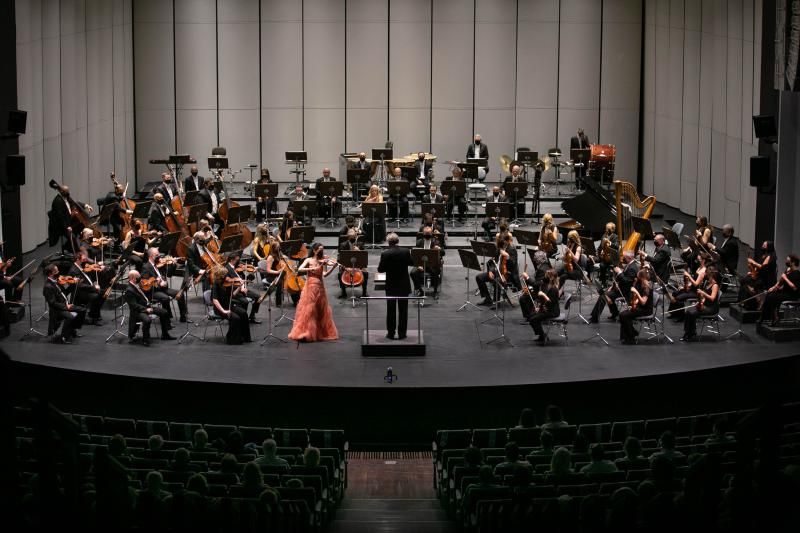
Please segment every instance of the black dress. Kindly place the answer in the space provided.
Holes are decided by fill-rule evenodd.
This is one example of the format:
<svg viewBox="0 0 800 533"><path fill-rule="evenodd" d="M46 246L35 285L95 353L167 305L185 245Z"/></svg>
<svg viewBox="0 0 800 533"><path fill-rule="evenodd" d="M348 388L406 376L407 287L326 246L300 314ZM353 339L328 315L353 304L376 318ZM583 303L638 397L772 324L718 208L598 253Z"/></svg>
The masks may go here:
<svg viewBox="0 0 800 533"><path fill-rule="evenodd" d="M629 308L619 313L620 325L620 339L625 342L633 342L638 334L633 325L635 319L642 316L646 316L652 314L653 309L652 292L651 288L645 288L644 284L637 280L633 286L643 298L648 298L645 303L639 302L635 310Z"/></svg>

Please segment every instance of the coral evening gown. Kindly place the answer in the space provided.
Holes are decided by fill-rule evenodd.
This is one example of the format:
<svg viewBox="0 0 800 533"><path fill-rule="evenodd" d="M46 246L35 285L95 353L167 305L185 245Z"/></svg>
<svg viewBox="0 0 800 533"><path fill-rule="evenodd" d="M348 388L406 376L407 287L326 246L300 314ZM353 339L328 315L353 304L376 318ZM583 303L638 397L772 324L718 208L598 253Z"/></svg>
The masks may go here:
<svg viewBox="0 0 800 533"><path fill-rule="evenodd" d="M290 340L303 341L338 340L338 332L333 320L323 280L323 266L321 265L315 269L308 272L306 283L296 308L293 326L288 336Z"/></svg>

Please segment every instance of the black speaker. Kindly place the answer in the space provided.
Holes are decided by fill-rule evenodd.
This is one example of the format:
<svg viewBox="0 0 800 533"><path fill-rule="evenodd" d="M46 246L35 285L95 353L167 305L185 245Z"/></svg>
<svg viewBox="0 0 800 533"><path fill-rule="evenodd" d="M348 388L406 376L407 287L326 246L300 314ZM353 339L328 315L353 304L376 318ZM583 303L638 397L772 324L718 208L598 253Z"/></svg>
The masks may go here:
<svg viewBox="0 0 800 533"><path fill-rule="evenodd" d="M25 155L7 155L5 165L5 173L0 174L1 184L5 186L21 186L25 185L26 178L25 167Z"/></svg>
<svg viewBox="0 0 800 533"><path fill-rule="evenodd" d="M750 158L750 186L757 187L767 187L770 183L770 161L769 157L763 156L754 156Z"/></svg>
<svg viewBox="0 0 800 533"><path fill-rule="evenodd" d="M752 117L756 137L762 139L773 139L777 137L777 130L774 115L756 115Z"/></svg>
<svg viewBox="0 0 800 533"><path fill-rule="evenodd" d="M20 110L10 110L8 117L8 133L24 134L26 130L27 112Z"/></svg>

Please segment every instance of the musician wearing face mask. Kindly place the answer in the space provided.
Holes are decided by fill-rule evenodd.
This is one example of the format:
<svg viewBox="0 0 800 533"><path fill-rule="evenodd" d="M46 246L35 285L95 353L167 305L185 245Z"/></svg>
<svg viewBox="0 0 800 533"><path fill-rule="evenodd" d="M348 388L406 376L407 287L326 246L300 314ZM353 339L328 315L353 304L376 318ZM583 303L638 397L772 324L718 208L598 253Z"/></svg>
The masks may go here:
<svg viewBox="0 0 800 533"><path fill-rule="evenodd" d="M713 242L713 235L711 227L709 226L707 217L699 215L696 219L696 228L693 233L693 246L688 246L684 248L681 254L681 258L685 261L689 270L694 271L697 267L697 256L701 253L708 253L709 249L708 245Z"/></svg>
<svg viewBox="0 0 800 533"><path fill-rule="evenodd" d="M583 129L578 127L576 136L571 137L570 146L571 149L585 149L590 148L590 142ZM586 174L586 166L576 166L574 169L576 184L576 188L579 190L583 190L585 186L584 182Z"/></svg>
<svg viewBox="0 0 800 533"><path fill-rule="evenodd" d="M120 233L123 225L122 214L124 212L129 215L132 215L133 211L131 210L123 210L119 203L123 201L124 189L120 184L115 184L113 190L108 193L102 201L102 206L112 205L113 207L108 219L108 224L111 228L111 235L116 239L120 239Z"/></svg>
<svg viewBox="0 0 800 533"><path fill-rule="evenodd" d="M48 335L52 335L52 342L71 344L74 337L80 336L78 331L84 323L86 308L72 303L69 289L63 287L58 283L59 271L56 264L49 264L45 269L46 279L43 289L43 296L47 303L50 316L50 325L48 329ZM59 322L62 323L60 335L56 332Z"/></svg>
<svg viewBox="0 0 800 533"><path fill-rule="evenodd" d="M630 289L629 308L619 313L620 323L620 338L623 344L635 344L638 334L633 324L635 319L639 317L651 315L653 311L653 292L648 270L643 269L638 271L635 282Z"/></svg>
<svg viewBox="0 0 800 533"><path fill-rule="evenodd" d="M217 225L217 230L221 232L225 226L225 222L219 214L219 208L224 200L224 196L222 192L222 182L218 180L217 181L207 180L205 182L206 187L200 191L200 197L207 207L207 213L206 217L209 222Z"/></svg>
<svg viewBox="0 0 800 533"><path fill-rule="evenodd" d="M422 237L417 239L416 244L416 248L430 250L434 249L439 250L439 264L429 264L425 269L418 267L412 270L410 275L413 283L415 294L419 296L423 295L423 287L426 275L430 281L430 286L433 290L433 297L436 298L441 279L441 268L445 251L441 246L438 238L434 235L432 227L424 227Z"/></svg>
<svg viewBox="0 0 800 533"><path fill-rule="evenodd" d="M708 246L711 251L715 251L720 257L719 261L721 265L729 274L736 275L738 267L739 255L739 244L738 240L734 235L734 230L733 226L729 224L724 224L722 231L722 243L717 246L714 242L709 242Z"/></svg>
<svg viewBox="0 0 800 533"><path fill-rule="evenodd" d="M71 198L69 186L65 185L60 186L56 185L59 189L59 194L54 197L51 206L49 231L50 239L50 244L53 245L58 241L59 237L64 237L63 250L71 252L77 251L79 246L78 241L79 234L83 226L72 214L73 209L81 209L90 214L93 210L89 204L74 200Z"/></svg>
<svg viewBox="0 0 800 533"><path fill-rule="evenodd" d="M616 231L616 226L612 221L605 224L605 231L601 239L597 257L599 265L598 270L601 287L605 290L612 269L614 265L614 258L618 256L619 250L619 240Z"/></svg>
<svg viewBox="0 0 800 533"><path fill-rule="evenodd" d="M267 196L256 198L256 219L257 223L262 222L265 218L269 218L273 213L277 213L277 200L267 195ZM269 170L266 168L261 168L260 177L256 185L260 185L272 183Z"/></svg>
<svg viewBox="0 0 800 533"><path fill-rule="evenodd" d="M609 288L601 293L591 313L590 323L598 323L600 316L607 303L611 314L609 320L615 320L620 313L615 301L618 298L623 297L628 301L630 297L630 290L636 278L639 268L639 263L634 260L635 256L633 251L627 250L623 252L623 265L620 267L614 267L614 284Z"/></svg>
<svg viewBox="0 0 800 533"><path fill-rule="evenodd" d="M227 319L229 324L229 328L226 334L226 343L230 345L240 345L245 342L251 342L250 330L247 316L246 303L243 309L240 299L236 297L239 291L239 285L232 284L233 279L229 279L228 272L225 266L215 266L213 275L214 281L212 289L212 301L216 314Z"/></svg>
<svg viewBox="0 0 800 533"><path fill-rule="evenodd" d="M295 206L295 202L309 200L308 195L303 189L303 185L297 184L293 193L289 196L289 200L287 210L296 211ZM311 218L306 215L304 216L302 212L299 212L297 221L302 223L304 225L311 225L312 223Z"/></svg>
<svg viewBox="0 0 800 533"><path fill-rule="evenodd" d="M666 283L669 278L670 272L670 265L671 255L669 249L666 244L666 240L663 234L659 233L654 236L655 251L650 255L641 250L638 255L651 265L657 277L650 280L654 283L659 283L659 280Z"/></svg>
<svg viewBox="0 0 800 533"><path fill-rule="evenodd" d="M246 287L245 283L241 283L238 290L234 296L234 300L238 301L238 306L246 310L248 306L248 303L252 302L249 317L249 322L253 324L261 324L261 321L256 316L260 306L258 300L260 295L255 291ZM226 276L229 278L242 280L242 282L246 281L247 274L237 272L240 260L240 256L237 252L230 255L225 266L227 272Z"/></svg>
<svg viewBox="0 0 800 533"><path fill-rule="evenodd" d="M356 228L349 228L346 233L347 239L340 242L339 249L341 251L360 250L358 244ZM362 297L367 297L368 290L369 272L364 268L361 272L363 277L362 288ZM339 284L340 290L339 299L344 299L348 298L347 290L350 285L343 283L343 276L339 275Z"/></svg>
<svg viewBox="0 0 800 533"><path fill-rule="evenodd" d="M552 269L546 254L541 251L536 251L533 257L534 273L531 277L526 270L521 275L521 281L528 293L534 297L541 289L545 280L546 272ZM529 319L534 313L534 300L529 296L525 294L521 294L519 298L520 308L524 319L522 324L529 325Z"/></svg>
<svg viewBox="0 0 800 533"><path fill-rule="evenodd" d="M186 268L188 272L194 279L201 278L203 291L210 290L210 281L207 273L208 265L204 257L211 260L212 264L216 263L216 256L206 248L211 239L203 231L198 231L193 236L193 243L189 248L187 254Z"/></svg>
<svg viewBox="0 0 800 533"><path fill-rule="evenodd" d="M551 269L546 272L543 284L534 299L537 303L533 314L529 317L529 322L532 328L537 335L536 342L542 345L546 344L548 339L542 326L543 321L553 318L558 317L560 313L559 302L558 276L555 270Z"/></svg>
<svg viewBox="0 0 800 533"><path fill-rule="evenodd" d="M73 264L70 268L69 275L79 280L76 289L74 303L85 306L88 310L87 317L89 325L101 326L103 323L101 316L101 309L105 300L102 293L98 277L95 272L88 273L84 270L85 266L91 262L85 250L80 250L76 255Z"/></svg>
<svg viewBox="0 0 800 533"><path fill-rule="evenodd" d="M487 216L487 217L482 224L484 231L484 237L486 241L491 240L491 234L497 226L499 222L497 216ZM496 203L504 203L508 202L505 192L498 186L494 186L492 190L487 197L487 202Z"/></svg>
<svg viewBox="0 0 800 533"><path fill-rule="evenodd" d="M754 257L747 259L748 274L740 278L740 287L738 297L738 302L742 303L743 307L749 310L754 310L758 308L759 300L758 295L761 291L766 290L773 286L777 280L777 257L773 241L764 241L760 247L754 251Z"/></svg>
<svg viewBox="0 0 800 533"><path fill-rule="evenodd" d="M488 174L489 170L488 164L489 154L488 146L482 142L481 134L475 134L473 143L468 146L466 154L466 159L475 158L487 159L487 166L479 168L478 177L479 181L483 181Z"/></svg>
<svg viewBox="0 0 800 533"><path fill-rule="evenodd" d="M146 252L152 240L148 235L142 232L142 225L137 219L132 222L131 230L126 236L122 246L124 254L127 254L128 259L131 263L133 268L140 271L143 264Z"/></svg>
<svg viewBox="0 0 800 533"><path fill-rule="evenodd" d="M205 178L199 175L198 167L196 165L191 167L190 171L190 175L184 179L184 189L186 192L193 191L201 191L205 186Z"/></svg>
<svg viewBox="0 0 800 533"><path fill-rule="evenodd" d="M142 289L139 284L141 277L140 273L134 269L128 272L128 284L125 291L125 300L130 310L129 331L128 330L129 343L133 344L137 343L136 334L140 323L142 327L142 334L141 345L150 346L150 328L152 321L151 315L159 319L161 327L161 340L176 340L167 332L170 328L168 312L164 308L155 307L152 300Z"/></svg>
<svg viewBox="0 0 800 533"><path fill-rule="evenodd" d="M171 215L172 211L171 208L165 199L164 195L159 192L154 195L152 204L150 208L148 219L148 229L164 233L169 233L166 224L166 217Z"/></svg>
<svg viewBox="0 0 800 533"><path fill-rule="evenodd" d="M21 300L23 289L18 287L25 281L20 273L14 274L12 270L13 258L6 260L3 255L3 244L0 242L0 289L5 289L5 299L19 302Z"/></svg>
<svg viewBox="0 0 800 533"><path fill-rule="evenodd" d="M399 216L402 222L407 222L409 215L409 204L407 195L401 195L399 196L390 194L387 203L387 208L390 219L390 221L395 221L398 217L398 204L399 206ZM402 171L400 167L395 167L393 170L393 180L395 181L402 180Z"/></svg>
<svg viewBox="0 0 800 533"><path fill-rule="evenodd" d="M525 215L525 196L520 196L514 197L513 191L509 193L507 193L510 202L516 201L512 208L512 219L522 219ZM511 175L507 176L504 181L504 184L509 183L520 183L525 182L521 166L514 164L511 169Z"/></svg>
<svg viewBox="0 0 800 533"><path fill-rule="evenodd" d="M419 152L417 160L414 164L413 176L409 176L410 189L418 199L423 196L432 176L432 162L426 160L424 152Z"/></svg>
<svg viewBox="0 0 800 533"><path fill-rule="evenodd" d="M167 202L167 203L171 203L173 198L178 197L178 190L176 186L172 177L171 173L166 172L162 174L162 183L156 187L156 192L161 193Z"/></svg>
<svg viewBox="0 0 800 533"><path fill-rule="evenodd" d="M352 164L352 168L359 169L371 169L371 163L366 159L366 155L363 151L358 154L358 158L356 162ZM357 197L359 198L366 193L369 186L369 181L362 181L358 183Z"/></svg>
<svg viewBox="0 0 800 533"><path fill-rule="evenodd" d="M172 318L170 300L174 298L178 304L180 315L180 322L187 322L187 308L185 292L179 294L178 290L169 287L167 280L170 274L170 269L174 270L174 265L161 266L165 269L163 275L158 265L159 263L159 252L158 248L152 247L147 252L148 261L143 264L141 273L143 278L157 280L153 286L152 293L152 299L161 303L163 308L167 311L169 317Z"/></svg>
<svg viewBox="0 0 800 533"><path fill-rule="evenodd" d="M458 208L458 221L463 222L467 209L467 202L465 196L462 194L451 198L448 194L444 196L444 200L446 203L446 213L448 217L451 217L455 204ZM445 177L445 181L463 181L463 171L457 166L452 169L452 176Z"/></svg>
<svg viewBox="0 0 800 533"><path fill-rule="evenodd" d="M340 212L339 204L337 197L329 192L326 183L335 182L335 178L331 177L331 170L325 167L322 172L322 176L316 180L316 187L317 209L318 215L326 220L337 217Z"/></svg>

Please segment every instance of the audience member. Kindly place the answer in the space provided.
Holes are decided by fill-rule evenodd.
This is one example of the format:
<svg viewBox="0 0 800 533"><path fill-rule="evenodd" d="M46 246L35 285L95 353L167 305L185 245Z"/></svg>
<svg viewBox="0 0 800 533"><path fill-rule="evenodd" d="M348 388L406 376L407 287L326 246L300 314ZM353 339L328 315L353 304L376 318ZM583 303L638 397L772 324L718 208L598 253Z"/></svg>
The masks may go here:
<svg viewBox="0 0 800 533"><path fill-rule="evenodd" d="M269 438L263 441L262 445L263 455L259 457L255 460L256 464L260 466L281 467L286 469L288 472L289 464L285 459L277 456L277 445L274 439Z"/></svg>
<svg viewBox="0 0 800 533"><path fill-rule="evenodd" d="M552 434L548 431L542 431L540 435L540 447L533 450L532 454L535 455L548 456L552 456L554 449L554 438Z"/></svg>
<svg viewBox="0 0 800 533"><path fill-rule="evenodd" d="M244 466L241 484L243 488L245 497L258 497L263 491L265 487L263 480L261 471L258 465L254 462L249 462Z"/></svg>
<svg viewBox="0 0 800 533"><path fill-rule="evenodd" d="M312 466L310 467L319 466L321 457L320 451L317 447L310 446L306 448L303 457L303 464L306 466Z"/></svg>
<svg viewBox="0 0 800 533"><path fill-rule="evenodd" d="M225 442L225 446L223 450L226 453L230 453L237 456L245 453L245 449L244 444L242 433L236 430L230 432Z"/></svg>
<svg viewBox="0 0 800 533"><path fill-rule="evenodd" d="M546 473L548 477L556 481L560 478L564 477L573 472L570 451L564 447L559 447L553 453L551 461L550 468Z"/></svg>
<svg viewBox="0 0 800 533"><path fill-rule="evenodd" d="M726 429L727 423L726 419L720 417L713 422L712 429L712 434L705 442L706 448L710 451L715 451L724 446L732 443L736 440L731 436L726 434Z"/></svg>
<svg viewBox="0 0 800 533"><path fill-rule="evenodd" d="M530 464L527 460L520 459L520 450L518 444L513 441L506 443L505 450L505 459L502 463L497 464L494 471L495 475L500 475L513 473L514 470L520 467L530 468Z"/></svg>
<svg viewBox="0 0 800 533"><path fill-rule="evenodd" d="M224 475L226 484L230 485L239 484L238 471L238 467L236 458L233 454L227 453L223 455L220 463L220 467L217 473Z"/></svg>
<svg viewBox="0 0 800 533"><path fill-rule="evenodd" d="M653 453L650 458L651 462L657 457L665 457L669 459L672 459L684 457L682 452L675 450L675 435L670 431L664 431L660 437L659 441L660 451Z"/></svg>
<svg viewBox="0 0 800 533"><path fill-rule="evenodd" d="M186 448L180 447L175 450L170 467L173 471L180 472L194 472L194 469L190 462L190 453Z"/></svg>
<svg viewBox="0 0 800 533"><path fill-rule="evenodd" d="M147 449L145 452L146 457L150 459L160 459L164 458L164 452L163 450L164 440L162 436L158 434L154 434L149 437L147 444Z"/></svg>
<svg viewBox="0 0 800 533"><path fill-rule="evenodd" d="M616 533L632 533L638 530L638 518L639 498L635 491L629 487L622 487L613 492L608 503L607 530Z"/></svg>
<svg viewBox="0 0 800 533"><path fill-rule="evenodd" d="M284 481L284 486L288 488L303 488L303 482L301 479L297 478L290 478Z"/></svg>
<svg viewBox="0 0 800 533"><path fill-rule="evenodd" d="M475 446L469 446L464 453L464 466L468 468L476 468L480 467L483 463L483 457L481 452L479 448Z"/></svg>
<svg viewBox="0 0 800 533"><path fill-rule="evenodd" d="M532 428L536 427L535 414L533 410L529 408L524 408L521 412L519 418L516 428Z"/></svg>
<svg viewBox="0 0 800 533"><path fill-rule="evenodd" d="M641 444L638 438L631 436L627 436L623 445L624 457L616 459L615 463L618 469L625 470L631 470L647 468L650 465L648 459L643 456Z"/></svg>
<svg viewBox="0 0 800 533"><path fill-rule="evenodd" d="M130 457L130 453L127 447L126 439L120 434L115 434L108 440L108 451L110 456L113 457L126 465L128 464Z"/></svg>
<svg viewBox="0 0 800 533"><path fill-rule="evenodd" d="M563 414L560 407L551 404L546 408L545 421L542 425L542 429L554 429L570 425L563 419Z"/></svg>
<svg viewBox="0 0 800 533"><path fill-rule="evenodd" d="M204 496L208 495L208 483L206 477L201 473L196 473L191 476L187 481L186 485L186 489Z"/></svg>
<svg viewBox="0 0 800 533"><path fill-rule="evenodd" d="M615 472L618 470L613 462L605 458L605 451L603 445L600 443L595 443L591 445L591 462L580 469L582 473L602 473Z"/></svg>
<svg viewBox="0 0 800 533"><path fill-rule="evenodd" d="M212 448L208 443L208 434L204 429L200 428L195 431L193 437L193 441L192 450L199 452L216 452L216 449Z"/></svg>

